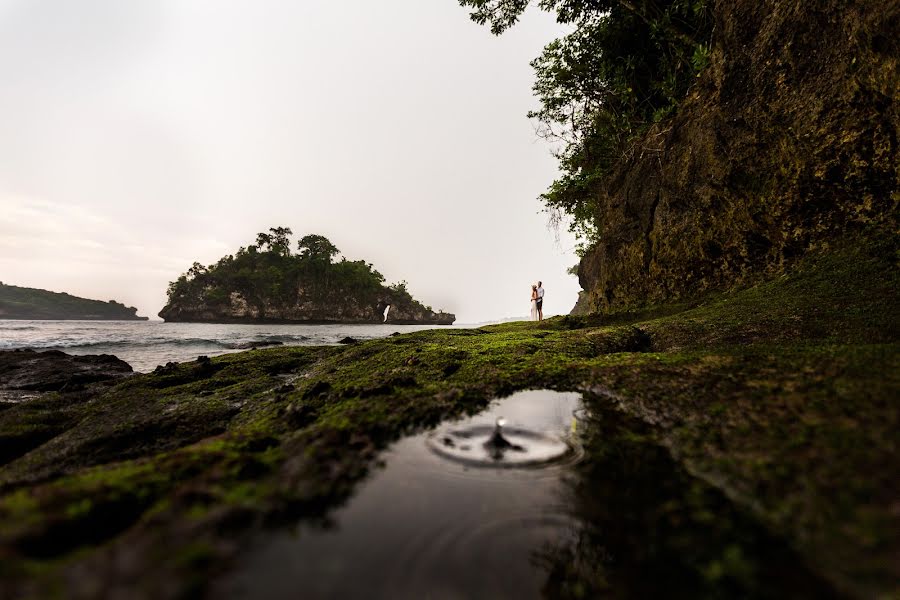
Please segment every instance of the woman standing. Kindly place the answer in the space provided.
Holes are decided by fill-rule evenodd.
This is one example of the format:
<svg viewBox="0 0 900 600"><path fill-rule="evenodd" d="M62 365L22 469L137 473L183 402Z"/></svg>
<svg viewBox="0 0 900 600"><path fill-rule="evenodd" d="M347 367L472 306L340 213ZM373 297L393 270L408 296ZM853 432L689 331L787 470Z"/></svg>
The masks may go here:
<svg viewBox="0 0 900 600"><path fill-rule="evenodd" d="M537 306L538 295L537 286L532 284L531 289L531 299L530 320L534 321L538 321L539 314Z"/></svg>

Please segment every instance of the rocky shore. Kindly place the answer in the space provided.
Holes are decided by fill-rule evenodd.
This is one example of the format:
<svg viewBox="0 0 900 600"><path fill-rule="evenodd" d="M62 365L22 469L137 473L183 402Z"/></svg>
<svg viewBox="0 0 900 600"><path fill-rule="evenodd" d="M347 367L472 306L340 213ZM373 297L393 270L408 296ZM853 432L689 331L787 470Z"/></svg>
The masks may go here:
<svg viewBox="0 0 900 600"><path fill-rule="evenodd" d="M93 384L112 382L132 374L132 366L112 355L100 355L72 356L56 350L38 351L26 349L0 351L0 390L13 391L61 392L70 391L80 391Z"/></svg>
<svg viewBox="0 0 900 600"><path fill-rule="evenodd" d="M661 527L680 514L694 523L675 538L658 536L673 552L702 595L765 595L767 580L756 577L753 544L732 529L732 513L751 521L793 552L817 581L812 589L855 598L889 597L900 575L895 558L900 548L895 506L900 478L895 436L899 423L894 399L900 395L897 287L896 240L853 240L806 258L785 275L741 290L630 313L555 318L539 323L512 323L475 329L431 330L353 344L323 347L277 347L164 366L153 373L125 377L106 387L70 393L60 377L40 397L0 409L0 587L0 597L44 597L62 588L73 598L117 597L173 598L199 594L268 528L324 517L347 499L387 445L405 433L485 406L493 397L531 388L585 391L585 404L611 424L618 413L626 430L598 437L598 451L631 482L651 455L664 454L679 470L701 480L713 505L700 505L690 486L675 500L653 494L669 477L660 470L640 497L642 514L655 514ZM595 575L565 565L591 564L588 545L556 558L561 568L547 589L582 589L588 597L603 592ZM631 526L602 551L613 554L610 568L636 560L634 539L655 539L663 530L640 530L641 519L630 519ZM723 532L721 547L690 540L710 528ZM793 570L788 565L778 579L790 582ZM3 379L32 385L22 374ZM636 496L622 497L623 515Z"/></svg>

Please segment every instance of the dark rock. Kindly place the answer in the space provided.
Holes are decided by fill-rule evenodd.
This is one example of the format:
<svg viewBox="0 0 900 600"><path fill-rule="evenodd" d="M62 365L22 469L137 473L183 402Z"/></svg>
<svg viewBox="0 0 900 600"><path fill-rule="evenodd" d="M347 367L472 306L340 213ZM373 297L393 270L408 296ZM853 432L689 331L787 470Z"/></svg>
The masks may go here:
<svg viewBox="0 0 900 600"><path fill-rule="evenodd" d="M309 398L318 397L322 395L327 393L331 389L331 385L325 381L318 381L312 385L303 395L304 398Z"/></svg>
<svg viewBox="0 0 900 600"><path fill-rule="evenodd" d="M350 344L355 344L359 341L351 337L346 337L336 342L339 344L349 345Z"/></svg>
<svg viewBox="0 0 900 600"><path fill-rule="evenodd" d="M457 372L462 366L458 363L450 363L444 367L443 372L445 377L450 376Z"/></svg>
<svg viewBox="0 0 900 600"><path fill-rule="evenodd" d="M161 389L207 379L224 368L224 364L217 364L210 361L182 363L169 362L164 366L158 366L153 372L154 380L148 384L156 388Z"/></svg>
<svg viewBox="0 0 900 600"><path fill-rule="evenodd" d="M133 373L132 366L112 355L97 355L75 356L58 351L47 351L19 350L17 351L0 351L0 389L14 390L49 391L74 391L79 390L90 384L117 380Z"/></svg>
<svg viewBox="0 0 900 600"><path fill-rule="evenodd" d="M283 342L271 340L261 340L257 341L252 341L233 344L226 346L231 349L254 349L258 348L283 345Z"/></svg>
<svg viewBox="0 0 900 600"><path fill-rule="evenodd" d="M285 412L285 418L288 423L295 427L302 427L311 423L317 418L317 411L313 408L305 404L300 404L292 403L287 408Z"/></svg>

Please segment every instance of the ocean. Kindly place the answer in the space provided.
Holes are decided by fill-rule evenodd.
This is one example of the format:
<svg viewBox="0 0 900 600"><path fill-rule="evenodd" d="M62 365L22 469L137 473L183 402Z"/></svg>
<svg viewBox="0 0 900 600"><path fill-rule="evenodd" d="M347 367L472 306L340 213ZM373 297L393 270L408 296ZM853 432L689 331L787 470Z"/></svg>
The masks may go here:
<svg viewBox="0 0 900 600"><path fill-rule="evenodd" d="M286 345L331 345L346 337L363 340L385 337L395 332L403 333L435 328L429 325L264 325L185 323L167 323L159 321L86 321L0 320L0 350L26 348L39 350L54 349L77 355L94 354L112 354L129 363L136 372L150 372L157 366L171 361L180 362L193 360L202 355L212 356L244 350L241 346L251 342L280 342Z"/></svg>

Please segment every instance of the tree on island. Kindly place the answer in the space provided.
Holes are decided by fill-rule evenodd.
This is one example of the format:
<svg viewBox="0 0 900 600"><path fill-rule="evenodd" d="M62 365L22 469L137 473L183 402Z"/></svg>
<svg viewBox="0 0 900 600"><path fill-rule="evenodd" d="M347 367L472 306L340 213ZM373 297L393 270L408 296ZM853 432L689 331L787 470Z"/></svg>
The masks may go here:
<svg viewBox="0 0 900 600"><path fill-rule="evenodd" d="M290 256L290 237L293 233L291 229L286 227L269 228L269 233L258 233L256 247L262 250L275 253L284 256Z"/></svg>
<svg viewBox="0 0 900 600"><path fill-rule="evenodd" d="M298 241L298 248L301 258L308 261L326 263L330 264L335 256L339 254L339 249L325 237L321 235L312 234L305 236Z"/></svg>

